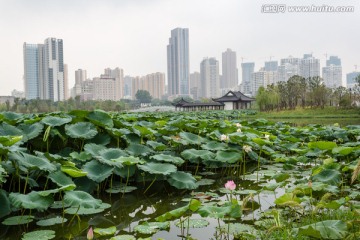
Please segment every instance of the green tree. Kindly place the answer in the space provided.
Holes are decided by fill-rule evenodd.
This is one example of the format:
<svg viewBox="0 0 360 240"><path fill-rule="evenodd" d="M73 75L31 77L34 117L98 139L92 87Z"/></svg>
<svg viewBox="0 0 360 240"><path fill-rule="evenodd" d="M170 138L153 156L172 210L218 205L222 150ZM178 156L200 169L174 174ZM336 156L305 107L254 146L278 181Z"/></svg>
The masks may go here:
<svg viewBox="0 0 360 240"><path fill-rule="evenodd" d="M152 99L152 97L148 91L144 90L138 90L135 95L136 99L141 103L150 103Z"/></svg>

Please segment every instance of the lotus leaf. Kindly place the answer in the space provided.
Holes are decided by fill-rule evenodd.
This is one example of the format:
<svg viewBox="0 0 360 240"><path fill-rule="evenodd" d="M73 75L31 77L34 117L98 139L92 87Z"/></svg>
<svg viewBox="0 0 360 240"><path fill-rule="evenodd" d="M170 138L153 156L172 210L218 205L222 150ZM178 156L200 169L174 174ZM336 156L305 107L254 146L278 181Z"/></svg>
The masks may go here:
<svg viewBox="0 0 360 240"><path fill-rule="evenodd" d="M87 117L92 123L98 126L112 128L114 125L113 121L110 115L104 111L100 110L96 110L94 111L89 113Z"/></svg>
<svg viewBox="0 0 360 240"><path fill-rule="evenodd" d="M32 124L23 124L19 125L19 127L22 131L24 135L24 140L25 142L34 138L35 138L40 135L40 134L43 130L44 127L43 124L39 123L36 123Z"/></svg>
<svg viewBox="0 0 360 240"><path fill-rule="evenodd" d="M113 184L112 188L106 190L106 192L111 193L128 193L133 191L137 189L137 187L125 185L126 184L119 184L121 183L117 184L116 183L114 184Z"/></svg>
<svg viewBox="0 0 360 240"><path fill-rule="evenodd" d="M114 235L117 230L115 226L112 226L108 228L96 228L94 229L94 233L99 234L97 235L103 236Z"/></svg>
<svg viewBox="0 0 360 240"><path fill-rule="evenodd" d="M319 141L315 142L309 142L308 145L309 148L317 148L321 150L331 150L336 147L337 147L337 144L334 142L322 141Z"/></svg>
<svg viewBox="0 0 360 240"><path fill-rule="evenodd" d="M158 151L162 151L168 148L167 147L165 144L149 140L146 144L150 146L155 150Z"/></svg>
<svg viewBox="0 0 360 240"><path fill-rule="evenodd" d="M186 213L189 208L189 206L186 206L182 207L172 210L161 215L154 219L157 221L162 222L176 218L178 218L182 216Z"/></svg>
<svg viewBox="0 0 360 240"><path fill-rule="evenodd" d="M214 160L215 158L215 154L208 150L202 150L190 149L186 149L188 150L184 150L181 154L181 156L185 159L189 160L191 162L196 162L200 159L207 160Z"/></svg>
<svg viewBox="0 0 360 240"><path fill-rule="evenodd" d="M110 240L136 240L136 238L134 236L130 235L120 235L110 238Z"/></svg>
<svg viewBox="0 0 360 240"><path fill-rule="evenodd" d="M338 154L344 156L348 155L354 152L355 148L353 147L335 147L337 148L333 148L332 151L333 154Z"/></svg>
<svg viewBox="0 0 360 240"><path fill-rule="evenodd" d="M280 206L286 206L297 207L301 207L300 202L301 204L301 199L297 198L295 194L291 193L285 193L285 194L275 200L274 203Z"/></svg>
<svg viewBox="0 0 360 240"><path fill-rule="evenodd" d="M177 169L175 165L166 163L156 163L150 162L143 165L139 165L138 168L142 170L151 174L157 174L164 175L168 175L177 171Z"/></svg>
<svg viewBox="0 0 360 240"><path fill-rule="evenodd" d="M81 153L76 152L72 152L70 155L70 157L72 157L74 159L81 161L87 161L91 159L92 157L93 156L89 153L85 152L79 152Z"/></svg>
<svg viewBox="0 0 360 240"><path fill-rule="evenodd" d="M8 124L4 122L0 125L0 135L3 136L22 136L23 134L23 132L19 129L14 126Z"/></svg>
<svg viewBox="0 0 360 240"><path fill-rule="evenodd" d="M85 192L81 191L69 191L65 193L64 199L64 203L67 204L68 204L74 207L78 207L78 206L86 208L99 208L101 205L102 201L94 198L89 194Z"/></svg>
<svg viewBox="0 0 360 240"><path fill-rule="evenodd" d="M77 168L73 166L61 166L61 171L65 173L74 178L82 177L87 175L87 172L84 172Z"/></svg>
<svg viewBox="0 0 360 240"><path fill-rule="evenodd" d="M67 222L67 219L65 218L63 218L59 216L56 217L52 218L51 218L40 220L36 223L39 226L52 226L57 224L61 224Z"/></svg>
<svg viewBox="0 0 360 240"><path fill-rule="evenodd" d="M178 135L189 144L199 145L205 142L205 139L199 136L189 132L182 132Z"/></svg>
<svg viewBox="0 0 360 240"><path fill-rule="evenodd" d="M215 183L215 180L213 179L206 179L204 178L196 182L197 186L200 186L211 185Z"/></svg>
<svg viewBox="0 0 360 240"><path fill-rule="evenodd" d="M0 144L3 146L11 146L15 144L23 139L23 136L0 136Z"/></svg>
<svg viewBox="0 0 360 240"><path fill-rule="evenodd" d="M221 142L211 141L207 143L202 145L202 148L206 150L211 150L215 151L219 150L223 150L227 148L228 148L227 144Z"/></svg>
<svg viewBox="0 0 360 240"><path fill-rule="evenodd" d="M231 151L227 150L228 151L219 150L216 154L216 160L220 161L221 162L232 164L237 162L241 160L242 158L242 156L240 152L235 151Z"/></svg>
<svg viewBox="0 0 360 240"><path fill-rule="evenodd" d="M297 235L301 235L315 238L320 239L344 239L348 234L348 228L346 222L345 222L341 220L327 220L315 223L298 228L294 228L293 230L296 236Z"/></svg>
<svg viewBox="0 0 360 240"><path fill-rule="evenodd" d="M77 214L78 215L91 215L99 213L105 211L106 209L111 207L111 205L106 203L103 203L99 206L101 207L96 208L74 207L72 207L65 209L65 213L68 214L73 215Z"/></svg>
<svg viewBox="0 0 360 240"><path fill-rule="evenodd" d="M98 133L95 126L91 123L87 122L78 122L78 123L67 125L65 126L65 130L66 134L72 138L88 139L92 139Z"/></svg>
<svg viewBox="0 0 360 240"><path fill-rule="evenodd" d="M40 121L43 123L49 126L54 127L63 125L68 123L72 121L72 118L70 117L64 117L66 118L51 116L46 116Z"/></svg>
<svg viewBox="0 0 360 240"><path fill-rule="evenodd" d="M256 236L257 232L255 228L253 226L245 224L239 223L230 223L221 227L221 231L232 235L236 238L242 239L242 237L245 237L245 239L256 239ZM250 235L250 236L248 235L249 233Z"/></svg>
<svg viewBox="0 0 360 240"><path fill-rule="evenodd" d="M70 177L69 177L62 172L61 171L57 171L49 174L48 177L50 179L59 186L61 187L66 186L73 185L75 189L76 186Z"/></svg>
<svg viewBox="0 0 360 240"><path fill-rule="evenodd" d="M83 166L82 170L88 173L87 174L86 176L90 179L98 183L99 183L105 180L106 179L113 173L114 167L100 163L99 161L93 160L89 162L88 162Z"/></svg>
<svg viewBox="0 0 360 240"><path fill-rule="evenodd" d="M0 190L0 207L1 205L0 212L0 218L2 218L7 215L11 213L10 204L10 202L5 190L1 189Z"/></svg>
<svg viewBox="0 0 360 240"><path fill-rule="evenodd" d="M12 226L26 224L32 222L34 218L34 216L28 215L24 215L20 216L13 216L6 219L1 223L8 226Z"/></svg>
<svg viewBox="0 0 360 240"><path fill-rule="evenodd" d="M124 151L120 149L113 148L109 148L107 149L102 150L99 152L99 156L96 158L101 162L111 166L114 166L122 168L123 166L120 159L121 157L125 157L129 155Z"/></svg>
<svg viewBox="0 0 360 240"><path fill-rule="evenodd" d="M316 174L311 177L313 181L317 181L336 186L340 184L341 182L341 173L338 171L340 170L332 169L323 169L318 173Z"/></svg>
<svg viewBox="0 0 360 240"><path fill-rule="evenodd" d="M196 179L189 173L184 172L180 171L175 172L170 174L168 179L167 179L170 184L178 189L193 189L197 188Z"/></svg>
<svg viewBox="0 0 360 240"><path fill-rule="evenodd" d="M187 220L178 220L175 222L175 226L179 227L190 228L203 228L209 225L209 222L207 220L203 219L189 219Z"/></svg>
<svg viewBox="0 0 360 240"><path fill-rule="evenodd" d="M34 168L49 172L57 171L56 170L56 166L50 162L45 158L38 157L25 153L18 152L14 152L14 153L9 154L9 158L12 159L16 160L18 163L26 168Z"/></svg>
<svg viewBox="0 0 360 240"><path fill-rule="evenodd" d="M170 227L170 223L168 222L147 222L143 223L134 227L134 231L135 231L142 234L153 234L159 231L160 230L165 230L169 228Z"/></svg>
<svg viewBox="0 0 360 240"><path fill-rule="evenodd" d="M161 162L167 162L172 163L176 165L181 165L185 162L182 158L173 156L172 155L162 154L159 154L151 156L151 158Z"/></svg>
<svg viewBox="0 0 360 240"><path fill-rule="evenodd" d="M130 144L128 148L126 150L131 154L135 156L139 156L141 155L145 156L153 152L150 148L144 145L138 144Z"/></svg>
<svg viewBox="0 0 360 240"><path fill-rule="evenodd" d="M22 238L22 240L46 240L55 238L55 231L51 230L36 230L38 231L29 232L24 234Z"/></svg>
<svg viewBox="0 0 360 240"><path fill-rule="evenodd" d="M198 213L203 217L218 218L223 218L231 212L231 208L224 206L221 207L209 205L204 205L206 206L202 206L198 209Z"/></svg>
<svg viewBox="0 0 360 240"><path fill-rule="evenodd" d="M15 124L15 123L23 118L23 116L24 115L13 112L2 112L0 115L0 120L4 119L4 121L9 123L11 124Z"/></svg>
<svg viewBox="0 0 360 240"><path fill-rule="evenodd" d="M85 144L84 148L85 152L89 153L94 157L98 156L100 152L101 151L105 149L106 149L106 147L101 145L99 145L92 143L87 143L89 144Z"/></svg>
<svg viewBox="0 0 360 240"><path fill-rule="evenodd" d="M9 194L9 199L13 206L17 207L18 208L31 209L35 209L39 211L43 211L47 209L53 202L54 201L52 196L48 195L49 196L41 196L38 192L34 191L31 192L27 194L13 193L15 192L13 192Z"/></svg>

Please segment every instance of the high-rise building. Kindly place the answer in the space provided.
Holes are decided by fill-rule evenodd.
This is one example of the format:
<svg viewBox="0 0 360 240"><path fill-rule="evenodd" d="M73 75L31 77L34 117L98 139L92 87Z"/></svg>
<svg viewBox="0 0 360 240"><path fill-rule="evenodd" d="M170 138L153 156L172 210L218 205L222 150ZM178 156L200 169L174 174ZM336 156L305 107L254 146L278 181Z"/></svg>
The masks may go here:
<svg viewBox="0 0 360 240"><path fill-rule="evenodd" d="M208 98L212 98L219 97L220 84L219 75L219 62L214 58L204 58L200 65L201 90L201 97Z"/></svg>
<svg viewBox="0 0 360 240"><path fill-rule="evenodd" d="M87 79L87 71L82 69L79 69L75 71L75 84L80 84Z"/></svg>
<svg viewBox="0 0 360 240"><path fill-rule="evenodd" d="M238 74L237 63L236 52L231 50L232 49L227 49L226 51L222 53L222 77L220 86L222 89L235 90L238 86Z"/></svg>
<svg viewBox="0 0 360 240"><path fill-rule="evenodd" d="M278 66L277 79L277 81L282 81L286 82L289 78L295 75L300 75L300 67L301 59L292 57L293 56L289 56L288 58L281 59L280 62L280 66Z"/></svg>
<svg viewBox="0 0 360 240"><path fill-rule="evenodd" d="M69 95L69 90L68 75L68 65L66 64L64 64L64 99L66 100L70 98Z"/></svg>
<svg viewBox="0 0 360 240"><path fill-rule="evenodd" d="M25 94L27 99L33 99L37 98L44 99L49 99L55 101L61 101L65 99L64 67L63 54L63 43L62 39L51 38L47 38L43 44L29 44L25 42L23 46L24 62L24 76Z"/></svg>
<svg viewBox="0 0 360 240"><path fill-rule="evenodd" d="M355 86L356 83L357 85L356 79L360 74L360 72L357 72L356 71L346 74L346 87L349 88L354 88Z"/></svg>
<svg viewBox="0 0 360 240"><path fill-rule="evenodd" d="M249 63L243 63L241 64L242 70L242 89L241 89L244 94L246 94L250 95L251 93L251 83L252 75L254 72L255 63L251 62L247 62Z"/></svg>
<svg viewBox="0 0 360 240"><path fill-rule="evenodd" d="M186 28L176 28L171 31L171 36L169 39L169 43L167 46L167 61L168 83L168 96L177 96L188 95L190 94L189 87L189 39L189 30Z"/></svg>
<svg viewBox="0 0 360 240"><path fill-rule="evenodd" d="M132 80L132 97L133 99L137 98L135 96L138 90L145 90L149 92L153 99L161 99L164 94L165 96L165 75L164 73L156 72L157 73L148 74L144 76L140 77L141 76L134 77L130 77Z"/></svg>
<svg viewBox="0 0 360 240"><path fill-rule="evenodd" d="M326 60L326 66L334 65L337 66L341 66L341 59L337 56L330 56L328 60Z"/></svg>
<svg viewBox="0 0 360 240"><path fill-rule="evenodd" d="M265 62L265 66L264 70L267 71L277 71L278 69L278 61L267 61Z"/></svg>
<svg viewBox="0 0 360 240"><path fill-rule="evenodd" d="M258 90L261 86L265 88L269 85L273 84L276 82L277 76L277 72L275 71L266 71L264 67L257 72L252 73L251 86L252 89L251 90L252 96L256 96Z"/></svg>
<svg viewBox="0 0 360 240"><path fill-rule="evenodd" d="M299 75L307 79L307 78L314 77L319 77L320 75L320 60L313 57L312 54L304 54L303 60L302 58L300 61L300 70Z"/></svg>
<svg viewBox="0 0 360 240"><path fill-rule="evenodd" d="M201 83L200 72L195 72L191 74L190 75L190 92L194 100L199 100L201 96L201 91L200 93L201 87Z"/></svg>
<svg viewBox="0 0 360 240"><path fill-rule="evenodd" d="M331 64L330 66L323 67L322 70L322 77L326 86L330 88L336 88L342 86L342 67L340 66L335 65Z"/></svg>
<svg viewBox="0 0 360 240"><path fill-rule="evenodd" d="M133 77L127 75L127 76L124 77L124 94L123 92L124 98L129 99L133 98L132 97L132 87Z"/></svg>

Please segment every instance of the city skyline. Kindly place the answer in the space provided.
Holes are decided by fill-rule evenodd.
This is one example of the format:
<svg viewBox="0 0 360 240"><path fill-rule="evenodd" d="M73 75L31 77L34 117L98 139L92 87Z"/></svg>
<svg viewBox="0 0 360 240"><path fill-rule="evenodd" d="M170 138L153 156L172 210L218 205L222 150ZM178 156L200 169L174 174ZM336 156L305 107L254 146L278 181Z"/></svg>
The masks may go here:
<svg viewBox="0 0 360 240"><path fill-rule="evenodd" d="M112 0L102 1L62 1L60 4L41 0L28 1L22 0L10 1L0 0L0 26L2 30L2 37L0 41L0 66L1 82L0 95L9 95L13 89L24 90L22 48L24 42L37 43L48 37L64 39L64 63L68 64L69 80L69 87L73 87L75 80L74 73L76 69L86 69L89 76L95 77L106 67L124 69L124 75L141 76L155 72L165 72L167 80L166 48L171 30L178 27L189 29L190 61L190 73L200 70L198 65L204 57L210 56L220 60L222 52L229 48L236 52L239 82L241 78L241 62L255 62L255 72L262 68L265 61L278 60L290 55L299 57L308 52L320 60L321 67L325 66L325 56L336 55L342 59L342 77L344 85L346 74L355 71L354 65L360 65L360 59L355 53L360 52L358 29L360 25L359 16L360 2L352 0L346 1L346 5L355 6L355 13L288 13L274 14L261 12L262 5L266 4L266 0L256 1L187 1L166 1L162 0L146 1L116 1ZM320 0L315 4L344 5L343 1ZM305 0L301 4L313 4L313 1ZM51 19L62 19L55 22ZM101 19L94 17L101 15ZM201 10L206 6L206 11Z"/></svg>

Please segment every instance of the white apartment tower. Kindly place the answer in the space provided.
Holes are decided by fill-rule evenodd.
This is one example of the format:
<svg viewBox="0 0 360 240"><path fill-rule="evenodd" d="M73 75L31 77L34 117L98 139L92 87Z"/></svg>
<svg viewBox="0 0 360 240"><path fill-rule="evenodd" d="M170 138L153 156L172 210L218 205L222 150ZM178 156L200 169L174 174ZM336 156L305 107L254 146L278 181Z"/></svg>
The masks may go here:
<svg viewBox="0 0 360 240"><path fill-rule="evenodd" d="M231 49L227 49L226 51L222 53L222 78L220 86L223 89L229 90L233 90L237 89L238 85L238 74L237 63L236 52L232 51Z"/></svg>
<svg viewBox="0 0 360 240"><path fill-rule="evenodd" d="M214 58L204 58L200 65L201 90L201 97L208 98L214 98L219 97L220 88L219 71L219 62Z"/></svg>

